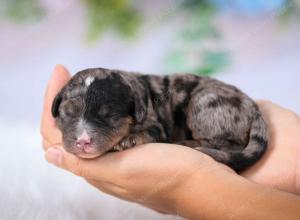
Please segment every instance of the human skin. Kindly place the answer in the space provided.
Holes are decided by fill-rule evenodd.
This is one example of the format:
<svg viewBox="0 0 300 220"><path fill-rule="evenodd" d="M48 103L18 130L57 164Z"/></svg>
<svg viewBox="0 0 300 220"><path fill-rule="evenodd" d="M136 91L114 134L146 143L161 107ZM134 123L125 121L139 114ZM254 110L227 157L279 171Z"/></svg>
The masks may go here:
<svg viewBox="0 0 300 220"><path fill-rule="evenodd" d="M61 133L56 127L51 114L51 107L53 99L60 89L67 83L70 78L68 71L59 64L54 70L46 92L41 131L43 138L43 145L46 151L46 159L57 166L83 177L91 184L100 190L120 198L139 203L153 209L163 212L175 214L194 219L224 219L228 218L235 219L247 218L264 219L274 217L288 219L300 219L300 198L290 193L300 194L300 164L299 160L300 144L300 119L296 114L267 101L259 101L258 104L269 126L269 148L261 160L240 175L235 174L230 168L216 162L208 156L192 149L176 145L166 144L148 144L136 147L125 151L107 154L92 160L86 160L65 152L61 146Z"/></svg>

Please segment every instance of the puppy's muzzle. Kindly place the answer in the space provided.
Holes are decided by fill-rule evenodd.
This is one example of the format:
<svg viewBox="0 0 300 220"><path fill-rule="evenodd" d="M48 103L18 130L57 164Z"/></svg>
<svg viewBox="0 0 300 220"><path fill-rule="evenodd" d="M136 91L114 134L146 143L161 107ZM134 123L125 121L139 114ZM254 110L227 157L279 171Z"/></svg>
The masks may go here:
<svg viewBox="0 0 300 220"><path fill-rule="evenodd" d="M92 146L92 138L88 135L86 131L85 131L77 138L76 145L77 149L81 151L82 152L89 153L93 153L94 151L93 147Z"/></svg>

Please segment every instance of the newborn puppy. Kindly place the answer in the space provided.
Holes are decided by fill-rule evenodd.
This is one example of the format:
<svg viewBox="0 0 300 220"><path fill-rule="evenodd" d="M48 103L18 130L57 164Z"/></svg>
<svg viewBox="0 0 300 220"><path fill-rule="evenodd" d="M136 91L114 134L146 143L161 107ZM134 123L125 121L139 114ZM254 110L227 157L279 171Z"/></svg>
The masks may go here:
<svg viewBox="0 0 300 220"><path fill-rule="evenodd" d="M88 69L77 73L59 93L53 102L52 113L55 118L58 128L62 131L64 146L66 150L83 158L92 158L97 157L109 151L118 151L133 147L141 144L158 142L175 143L191 147L211 156L216 160L225 164L237 171L241 171L254 163L260 158L267 148L267 129L266 124L256 104L246 95L236 88L211 78L188 74L159 76L155 75L145 75L121 71L99 68L95 69Z"/></svg>

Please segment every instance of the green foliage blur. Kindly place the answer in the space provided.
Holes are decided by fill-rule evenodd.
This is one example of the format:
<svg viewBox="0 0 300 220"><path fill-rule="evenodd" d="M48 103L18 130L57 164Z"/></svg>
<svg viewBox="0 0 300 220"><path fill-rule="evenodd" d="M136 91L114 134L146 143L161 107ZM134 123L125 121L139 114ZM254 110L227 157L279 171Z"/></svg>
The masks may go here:
<svg viewBox="0 0 300 220"><path fill-rule="evenodd" d="M119 34L124 37L129 37L134 35L138 29L142 21L142 17L139 13L139 11L134 8L134 5L131 0L83 0L83 2L86 6L87 10L87 16L88 24L89 28L88 37L91 41L98 39L105 30L110 29L115 31Z"/></svg>
<svg viewBox="0 0 300 220"><path fill-rule="evenodd" d="M167 71L176 72L186 72L204 75L210 75L221 70L229 64L229 54L223 48L213 49L207 46L207 42L214 45L220 44L221 34L214 24L214 20L217 10L214 5L209 2L211 1L185 0L179 9L178 13L183 13L184 17L182 28L178 31L177 42L174 43L178 46L172 50L166 61Z"/></svg>
<svg viewBox="0 0 300 220"><path fill-rule="evenodd" d="M167 17L171 20L179 15L183 17L183 21L174 39L174 46L163 62L163 65L168 72L189 72L204 75L210 75L218 72L230 64L229 53L221 45L222 35L214 24L214 19L217 13L218 9L213 1L203 0L182 0L172 9L172 13L169 13ZM87 36L88 42L94 42L99 39L104 32L108 31L112 31L116 33L124 39L129 39L137 34L145 19L140 9L136 6L137 0L80 0L86 11ZM41 20L46 13L39 0L0 0L0 16L16 23L28 23ZM292 16L299 16L299 5L294 2L298 0L286 0L286 4L289 5L281 16L284 20L288 20ZM217 45L212 48L207 45Z"/></svg>
<svg viewBox="0 0 300 220"><path fill-rule="evenodd" d="M8 18L8 19L18 23L27 23L29 22L36 21L42 18L45 13L44 9L43 9L38 0L0 0L0 16L3 18Z"/></svg>

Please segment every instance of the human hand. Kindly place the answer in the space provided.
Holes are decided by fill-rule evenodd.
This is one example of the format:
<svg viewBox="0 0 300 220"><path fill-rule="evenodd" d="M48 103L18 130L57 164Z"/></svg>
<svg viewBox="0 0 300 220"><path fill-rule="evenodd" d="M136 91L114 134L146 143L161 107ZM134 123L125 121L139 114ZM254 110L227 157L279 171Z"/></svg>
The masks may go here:
<svg viewBox="0 0 300 220"><path fill-rule="evenodd" d="M269 139L267 151L261 159L255 164L242 173L241 175L255 182L285 191L293 193L300 194L300 119L298 115L293 112L268 101L258 101L257 103L268 125Z"/></svg>
<svg viewBox="0 0 300 220"><path fill-rule="evenodd" d="M55 70L49 84L45 99L45 106L43 116L41 129L43 138L44 148L47 149L51 146L46 155L47 160L61 167L85 178L92 184L103 191L121 198L140 203L157 210L169 212L171 208L169 202L175 195L179 188L184 187L192 176L194 172L202 172L204 177L206 172L211 172L212 168L216 172L232 172L230 169L216 162L210 157L192 149L182 147L177 145L161 144L149 144L137 147L121 152L108 154L94 160L84 160L66 152L61 147L61 135L59 131L56 127L50 111L53 99L60 89L70 79L69 72L59 65ZM291 192L296 192L295 184L296 180L290 177L299 171L294 170L297 159L296 155L298 154L297 147L287 147L290 145L295 146L299 141L297 132L300 126L299 119L287 110L281 108L269 102L258 102L267 120L270 131L270 146L264 157L257 164L242 174L246 177L261 184L270 185ZM289 160L284 169L277 170L284 167L280 165L283 159ZM282 177L287 174L287 178L282 179L274 178L275 174ZM289 142L285 142L288 136ZM291 132L289 128L293 128ZM281 135L282 131L285 135Z"/></svg>
<svg viewBox="0 0 300 220"><path fill-rule="evenodd" d="M60 131L56 126L55 121L53 117L51 112L52 104L54 99L57 94L70 79L71 77L68 71L65 67L61 65L57 65L54 69L51 77L48 84L44 98L44 106L42 114L41 125L40 130L42 137L42 143L45 151L50 147L58 147L62 146L62 135Z"/></svg>
<svg viewBox="0 0 300 220"><path fill-rule="evenodd" d="M56 128L54 120L51 114L51 107L53 99L59 91L70 78L68 71L63 66L57 66L51 78L46 92L44 108L41 127L44 149L47 150L46 155L46 159L60 167L72 172L77 175L84 177L87 181L102 191L126 200L134 201L161 212L171 212L170 201L175 195L173 189L178 189L186 182L188 178L196 172L200 172L201 167L206 167L203 171L208 172L208 170L225 170L228 172L233 172L230 168L216 162L210 157L195 150L177 145L165 144L149 144L136 147L125 151L107 154L93 160L88 160L77 157L64 151L62 147L61 132Z"/></svg>

